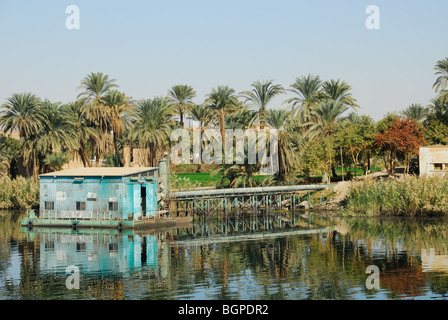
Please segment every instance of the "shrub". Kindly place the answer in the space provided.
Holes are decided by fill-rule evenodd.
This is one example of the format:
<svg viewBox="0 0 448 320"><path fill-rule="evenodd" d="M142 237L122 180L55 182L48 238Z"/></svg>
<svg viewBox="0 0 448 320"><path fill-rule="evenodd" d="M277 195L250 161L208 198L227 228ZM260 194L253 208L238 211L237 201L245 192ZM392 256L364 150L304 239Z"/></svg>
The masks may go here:
<svg viewBox="0 0 448 320"><path fill-rule="evenodd" d="M0 209L27 209L39 206L39 184L38 180L31 179L27 179L23 177L18 177L12 180L7 176L0 176Z"/></svg>

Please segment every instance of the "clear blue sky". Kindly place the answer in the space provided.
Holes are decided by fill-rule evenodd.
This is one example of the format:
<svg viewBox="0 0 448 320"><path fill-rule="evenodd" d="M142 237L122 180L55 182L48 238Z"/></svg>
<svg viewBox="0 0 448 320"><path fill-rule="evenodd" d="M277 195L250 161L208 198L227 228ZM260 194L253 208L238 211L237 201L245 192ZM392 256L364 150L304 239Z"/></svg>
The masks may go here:
<svg viewBox="0 0 448 320"><path fill-rule="evenodd" d="M102 72L117 80L121 90L135 99L150 98L165 94L170 87L176 84L189 84L199 93L196 102L201 102L210 89L220 84L228 85L238 92L249 89L252 81L272 79L288 88L298 76L310 74L318 75L323 79L343 79L353 87L353 94L361 106L359 113L371 115L377 121L388 112L400 111L412 103L428 104L435 95L432 85L436 79L433 68L437 61L448 56L448 1L438 0L421 1L403 0L325 0L308 1L286 0L273 1L255 0L222 1L208 0L120 1L0 0L0 104L13 93L28 91L53 101L68 102L76 99L81 79L91 72ZM372 3L380 8L380 30L369 30L365 27L366 7ZM68 30L64 24L69 15L64 11L71 4L80 8L80 30ZM290 96L286 95L270 104L270 108L277 108Z"/></svg>

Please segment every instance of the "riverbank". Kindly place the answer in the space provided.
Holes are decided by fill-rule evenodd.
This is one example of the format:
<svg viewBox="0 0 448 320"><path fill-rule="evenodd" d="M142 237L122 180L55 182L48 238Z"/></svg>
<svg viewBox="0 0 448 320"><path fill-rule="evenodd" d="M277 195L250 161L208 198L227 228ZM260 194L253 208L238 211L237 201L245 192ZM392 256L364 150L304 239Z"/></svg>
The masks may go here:
<svg viewBox="0 0 448 320"><path fill-rule="evenodd" d="M432 177L424 178L411 175L398 174L392 177L388 177L387 174L378 173L374 175L370 175L347 182L341 182L332 190L336 195L327 202L315 207L319 209L324 209L337 210L341 216L366 216L370 217L381 216L448 216L448 178L442 177Z"/></svg>

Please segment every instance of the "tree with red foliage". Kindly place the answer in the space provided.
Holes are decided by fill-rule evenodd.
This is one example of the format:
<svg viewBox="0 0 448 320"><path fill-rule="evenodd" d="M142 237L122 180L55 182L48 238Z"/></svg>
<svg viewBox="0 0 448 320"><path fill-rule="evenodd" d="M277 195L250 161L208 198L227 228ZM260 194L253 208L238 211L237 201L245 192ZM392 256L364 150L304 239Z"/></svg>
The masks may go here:
<svg viewBox="0 0 448 320"><path fill-rule="evenodd" d="M414 120L406 119L397 117L391 126L384 132L380 132L375 139L375 144L385 152L387 160L388 174L393 175L395 171L395 166L398 159L398 155L403 155L405 160L405 172L408 173L409 164L411 157L419 152L419 148L424 142L424 130L421 124Z"/></svg>

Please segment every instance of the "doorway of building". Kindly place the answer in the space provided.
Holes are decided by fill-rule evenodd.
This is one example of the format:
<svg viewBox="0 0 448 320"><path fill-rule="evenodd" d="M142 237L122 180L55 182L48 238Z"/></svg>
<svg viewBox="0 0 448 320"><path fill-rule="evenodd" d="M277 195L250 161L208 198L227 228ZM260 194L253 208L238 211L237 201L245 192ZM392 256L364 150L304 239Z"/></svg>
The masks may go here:
<svg viewBox="0 0 448 320"><path fill-rule="evenodd" d="M142 214L145 218L147 216L146 211L146 185L141 185L141 206Z"/></svg>

